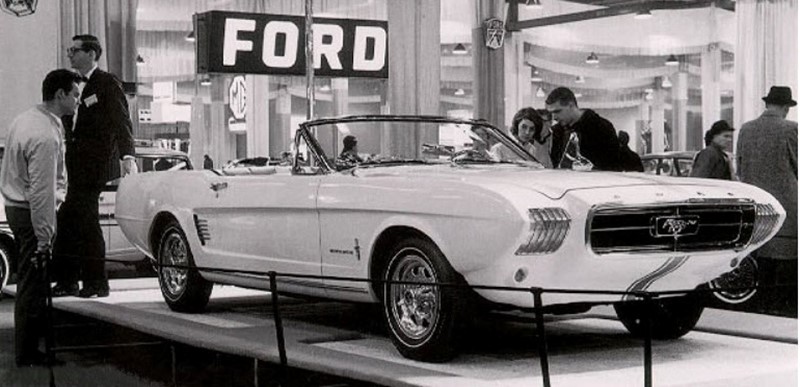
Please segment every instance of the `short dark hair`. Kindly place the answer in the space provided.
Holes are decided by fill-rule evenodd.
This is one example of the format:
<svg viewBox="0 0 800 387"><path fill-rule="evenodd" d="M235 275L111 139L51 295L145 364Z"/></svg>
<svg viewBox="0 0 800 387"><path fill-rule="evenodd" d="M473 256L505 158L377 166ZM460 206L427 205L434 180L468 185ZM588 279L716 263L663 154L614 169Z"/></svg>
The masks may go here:
<svg viewBox="0 0 800 387"><path fill-rule="evenodd" d="M519 110L513 117L510 131L514 136L518 138L519 132L518 126L523 119L529 119L534 125L534 133L533 137L537 142L543 143L542 135L543 123L543 119L535 108L526 107Z"/></svg>
<svg viewBox="0 0 800 387"><path fill-rule="evenodd" d="M81 41L81 46L85 51L90 50L95 52L95 60L99 60L103 50L98 38L96 36L88 34L82 34L73 36L72 41Z"/></svg>
<svg viewBox="0 0 800 387"><path fill-rule="evenodd" d="M356 145L357 144L357 140L355 136L351 135L348 135L344 137L343 141L344 149L345 151L353 149Z"/></svg>
<svg viewBox="0 0 800 387"><path fill-rule="evenodd" d="M52 101L55 97L55 95L58 90L62 90L66 93L71 92L75 84L80 83L82 79L80 75L73 71L65 69L59 69L51 71L47 74L42 84L42 97L43 101Z"/></svg>
<svg viewBox="0 0 800 387"><path fill-rule="evenodd" d="M626 146L629 142L630 138L628 133L626 131L620 130L618 134L618 138L621 145L625 145Z"/></svg>
<svg viewBox="0 0 800 387"><path fill-rule="evenodd" d="M577 102L576 98L574 94L569 88L563 87L558 87L550 92L545 102L547 106L557 102L562 105L565 105L569 103L574 103L577 107Z"/></svg>

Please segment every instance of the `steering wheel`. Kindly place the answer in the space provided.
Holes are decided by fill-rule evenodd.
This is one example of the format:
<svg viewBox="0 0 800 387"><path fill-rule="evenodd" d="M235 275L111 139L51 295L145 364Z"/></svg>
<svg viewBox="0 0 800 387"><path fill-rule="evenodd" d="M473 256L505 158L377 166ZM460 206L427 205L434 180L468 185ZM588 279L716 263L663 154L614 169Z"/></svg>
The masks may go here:
<svg viewBox="0 0 800 387"><path fill-rule="evenodd" d="M471 160L478 161L492 161L491 156L484 151L477 150L473 149L463 149L456 152L451 156L450 160L453 161Z"/></svg>

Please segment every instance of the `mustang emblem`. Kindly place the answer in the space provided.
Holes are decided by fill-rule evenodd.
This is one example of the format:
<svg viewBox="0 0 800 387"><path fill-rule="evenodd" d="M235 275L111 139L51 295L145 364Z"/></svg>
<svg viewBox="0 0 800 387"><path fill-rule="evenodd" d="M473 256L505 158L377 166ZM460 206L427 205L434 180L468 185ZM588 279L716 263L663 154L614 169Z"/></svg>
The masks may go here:
<svg viewBox="0 0 800 387"><path fill-rule="evenodd" d="M699 216L696 215L692 216L675 216L655 217L655 236L659 237L663 237L667 236L676 238L682 236L693 235L697 233L699 228Z"/></svg>

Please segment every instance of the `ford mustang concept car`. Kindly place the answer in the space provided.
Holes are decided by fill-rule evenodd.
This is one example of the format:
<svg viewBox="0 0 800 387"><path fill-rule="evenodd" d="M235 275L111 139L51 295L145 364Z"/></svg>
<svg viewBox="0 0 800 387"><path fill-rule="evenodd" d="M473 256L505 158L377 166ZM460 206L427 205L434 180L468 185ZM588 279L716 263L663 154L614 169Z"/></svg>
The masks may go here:
<svg viewBox="0 0 800 387"><path fill-rule="evenodd" d="M636 173L586 171L585 162L571 170L545 169L505 133L483 121L411 116L355 116L311 121L299 125L293 145L294 165L255 167L227 175L224 169L133 175L122 180L117 196L116 217L127 239L160 265L159 282L165 301L175 311L198 312L205 307L214 282L268 290L267 272L277 272L280 293L382 304L391 338L403 356L428 361L444 361L456 354L457 335L479 305L529 310L535 307L529 288L616 291L630 294L543 292L544 311L584 311L594 304L613 303L621 321L633 334L643 334L642 304L623 302L645 291L682 291L677 296L658 298L658 310L651 310L653 335L657 338L677 338L692 330L704 308L689 291L735 267L740 259L769 239L782 223L786 212L774 198L756 187L729 181L667 177Z"/></svg>

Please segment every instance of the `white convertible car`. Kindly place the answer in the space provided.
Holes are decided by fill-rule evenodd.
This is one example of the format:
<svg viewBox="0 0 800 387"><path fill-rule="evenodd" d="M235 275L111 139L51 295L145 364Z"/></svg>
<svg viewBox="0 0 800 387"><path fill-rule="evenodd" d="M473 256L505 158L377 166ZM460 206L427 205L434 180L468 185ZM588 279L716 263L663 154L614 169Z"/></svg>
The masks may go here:
<svg viewBox="0 0 800 387"><path fill-rule="evenodd" d="M116 217L125 235L133 244L160 264L159 279L165 302L175 311L198 312L206 305L214 282L268 290L267 271L304 276L278 277L281 293L383 304L391 337L403 356L428 361L444 361L456 354L458 332L480 305L529 310L535 305L531 292L429 285L434 282L495 287L625 291L629 292L690 290L736 267L739 259L771 238L785 219L784 209L771 195L751 185L717 180L662 177L638 173L587 172L585 163L576 162L578 171L545 169L505 134L484 122L433 117L357 116L306 122L296 131L293 166L250 168L247 173L228 174L220 170L171 172L134 175L123 180L117 194ZM642 304L621 302L636 297L632 294L543 293L545 312L580 312L600 303L614 303L620 320L633 334L643 334ZM704 307L691 292L659 299L658 309L651 311L654 338L677 338L692 330ZM373 281L349 281L343 277ZM384 285L386 280L404 283Z"/></svg>

